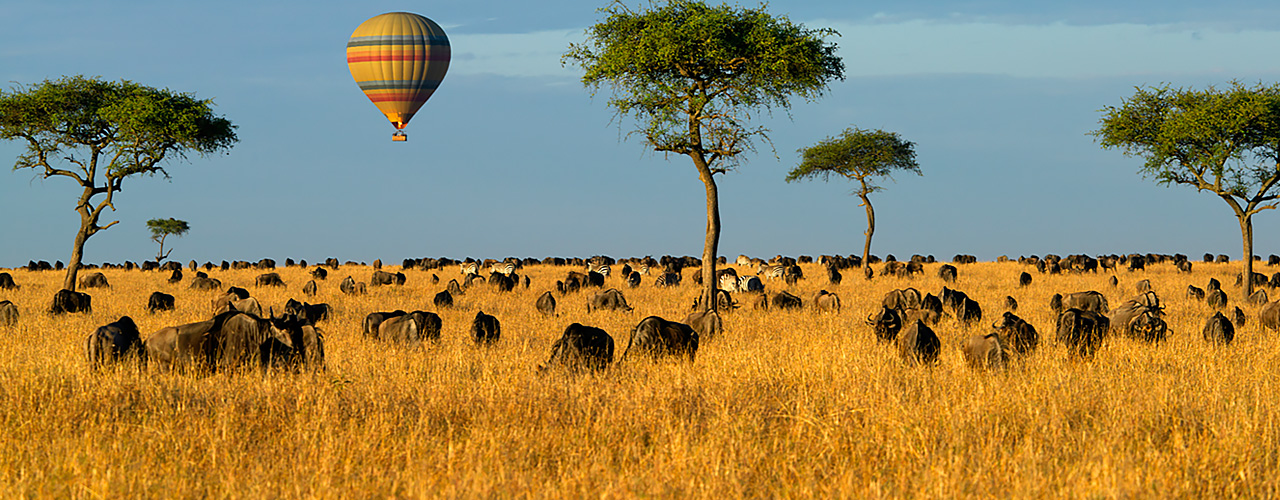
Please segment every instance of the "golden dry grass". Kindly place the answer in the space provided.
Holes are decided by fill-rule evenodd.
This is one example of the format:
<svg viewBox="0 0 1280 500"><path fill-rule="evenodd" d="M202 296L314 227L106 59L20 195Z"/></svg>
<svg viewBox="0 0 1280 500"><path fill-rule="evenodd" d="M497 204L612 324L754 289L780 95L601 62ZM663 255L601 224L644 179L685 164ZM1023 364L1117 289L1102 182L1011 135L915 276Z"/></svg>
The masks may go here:
<svg viewBox="0 0 1280 500"><path fill-rule="evenodd" d="M837 292L845 305L841 313L735 311L724 316L728 333L703 343L695 364L626 362L600 375L537 377L534 372L566 325L575 321L605 328L624 348L630 328L648 314L681 320L697 291L689 282L676 290L624 289L634 313L585 313L586 292L559 298L561 315L546 319L533 310L534 299L570 268L529 267L533 288L503 295L482 286L459 298L457 309L439 311L445 324L440 344L422 349L398 349L360 338L363 315L376 310L434 310L429 301L458 270L438 270L442 283L430 285L430 272L408 271L408 286L372 288L363 298L340 295L336 283L348 274L367 282L368 267L343 267L321 283L319 301L334 305L336 317L322 325L327 335L328 371L315 375L268 374L194 376L128 369L90 373L82 350L83 337L94 328L128 314L146 335L162 327L204 319L213 294L164 283L168 273L105 271L114 288L93 291L94 313L54 318L43 314L63 273L12 271L21 291L0 293L23 309L20 325L0 332L0 496L51 498L430 498L662 497L666 498L1263 497L1280 497L1280 342L1257 324L1256 308L1246 307L1252 319L1227 349L1206 345L1199 333L1211 310L1184 297L1185 286L1217 278L1231 287L1238 264L1198 264L1190 277L1163 263L1143 273L1119 272L1120 287L1108 286L1107 275L1036 276L1032 287L1016 288L1017 263L961 265L958 287L983 304L987 325L1000 313L1005 294L1018 299L1020 315L1050 339L1054 322L1046 303L1052 293L1096 289L1107 295L1113 307L1132 294L1134 281L1148 277L1168 307L1171 339L1158 347L1112 337L1092 362L1067 362L1065 349L1048 341L1028 360L1002 373L974 373L963 362L958 345L968 333L946 320L937 328L945 346L936 367L907 367L888 346L877 344L863 319L887 290L907 286L938 294L937 265L928 265L925 278L864 280L852 271L841 286L829 286L816 265L803 266L810 277L792 289L808 302L819 288ZM251 287L256 271L212 272L226 284L245 286L267 306L302 297L305 269L278 269L289 286L285 290ZM503 321L503 340L491 350L473 347L466 329L480 307ZM176 295L177 312L146 314L146 297L156 289Z"/></svg>

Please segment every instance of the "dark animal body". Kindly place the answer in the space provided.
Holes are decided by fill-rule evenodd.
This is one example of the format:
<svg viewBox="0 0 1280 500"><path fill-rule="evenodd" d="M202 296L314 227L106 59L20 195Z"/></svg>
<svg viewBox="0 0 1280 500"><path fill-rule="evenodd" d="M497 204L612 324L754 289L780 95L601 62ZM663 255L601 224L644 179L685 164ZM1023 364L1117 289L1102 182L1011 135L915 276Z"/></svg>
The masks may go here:
<svg viewBox="0 0 1280 500"><path fill-rule="evenodd" d="M538 367L538 372L542 373L554 368L563 368L574 373L585 369L597 371L606 369L613 361L615 347L613 338L602 329L574 323L567 327L563 334L552 346L551 355L546 363Z"/></svg>
<svg viewBox="0 0 1280 500"><path fill-rule="evenodd" d="M162 292L156 291L149 296L147 308L148 312L153 314L158 311L167 311L175 309L175 299L173 295L167 294Z"/></svg>
<svg viewBox="0 0 1280 500"><path fill-rule="evenodd" d="M1091 358L1101 346L1108 332L1110 323L1108 318L1098 313L1074 308L1070 308L1060 314L1057 322L1056 333L1057 340L1067 345L1070 357Z"/></svg>
<svg viewBox="0 0 1280 500"><path fill-rule="evenodd" d="M482 311L478 311L473 321L471 330L474 341L478 344L483 345L491 345L495 343L500 339L501 333L501 328L499 320L494 316L486 314Z"/></svg>
<svg viewBox="0 0 1280 500"><path fill-rule="evenodd" d="M145 363L145 348L136 324L129 316L124 316L116 321L98 328L88 336L86 346L86 354L91 367L97 369L109 364L115 364L131 357L139 364Z"/></svg>
<svg viewBox="0 0 1280 500"><path fill-rule="evenodd" d="M622 356L624 359L634 348L637 353L653 358L669 356L676 357L686 357L690 363L694 361L699 342L699 335L688 325L666 320L657 316L650 316L641 320L632 331L628 344Z"/></svg>

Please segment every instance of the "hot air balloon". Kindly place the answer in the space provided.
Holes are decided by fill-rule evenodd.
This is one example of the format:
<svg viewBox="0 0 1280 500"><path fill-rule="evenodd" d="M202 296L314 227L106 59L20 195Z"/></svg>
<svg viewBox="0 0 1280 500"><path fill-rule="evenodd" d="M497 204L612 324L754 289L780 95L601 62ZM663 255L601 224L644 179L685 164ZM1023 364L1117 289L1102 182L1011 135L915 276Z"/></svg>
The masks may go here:
<svg viewBox="0 0 1280 500"><path fill-rule="evenodd" d="M352 76L363 92L391 122L397 130L393 135L393 141L403 141L407 138L402 130L438 87L449 66L451 50L447 37L439 25L424 16L405 12L394 12L379 15L364 21L353 33L347 44L347 60Z"/></svg>

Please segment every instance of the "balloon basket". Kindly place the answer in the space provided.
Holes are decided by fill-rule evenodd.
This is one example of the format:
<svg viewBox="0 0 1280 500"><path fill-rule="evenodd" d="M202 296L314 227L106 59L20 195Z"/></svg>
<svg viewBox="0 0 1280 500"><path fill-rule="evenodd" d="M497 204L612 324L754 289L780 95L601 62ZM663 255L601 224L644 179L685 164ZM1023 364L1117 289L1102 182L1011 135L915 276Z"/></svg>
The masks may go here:
<svg viewBox="0 0 1280 500"><path fill-rule="evenodd" d="M407 135L401 131L398 131L393 134L392 139L393 142L402 142L407 141Z"/></svg>

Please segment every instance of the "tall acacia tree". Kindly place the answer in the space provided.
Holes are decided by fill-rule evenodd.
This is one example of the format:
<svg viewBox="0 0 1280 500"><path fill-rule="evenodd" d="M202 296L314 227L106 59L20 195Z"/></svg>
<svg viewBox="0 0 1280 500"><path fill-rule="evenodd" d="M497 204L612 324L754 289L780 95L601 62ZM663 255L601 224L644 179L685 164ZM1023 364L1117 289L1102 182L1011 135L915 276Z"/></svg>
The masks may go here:
<svg viewBox="0 0 1280 500"><path fill-rule="evenodd" d="M190 228L187 221L180 220L173 218L166 219L154 219L148 220L146 224L152 234L151 239L159 244L159 250L155 261L159 264L170 255L173 249L171 247L168 253L164 251L164 245L168 236L172 235L181 237L187 233Z"/></svg>
<svg viewBox="0 0 1280 500"><path fill-rule="evenodd" d="M175 158L184 159L189 152L205 155L228 150L237 140L231 121L212 113L212 101L196 99L192 95L144 86L128 81L109 82L76 75L0 93L0 139L26 141L27 151L17 158L14 169L32 168L42 178L67 177L82 189L74 208L81 217L63 287L74 291L86 239L120 221L99 225L100 216L106 207L114 209L114 199L126 178L143 174L153 176L157 173L169 178L161 162Z"/></svg>
<svg viewBox="0 0 1280 500"><path fill-rule="evenodd" d="M1276 208L1277 193L1275 187L1280 178L1280 85L1260 85L1250 88L1233 81L1227 89L1194 90L1164 86L1139 89L1119 106L1102 108L1101 128L1093 132L1104 148L1122 150L1126 155L1146 158L1140 173L1164 185L1183 184L1219 197L1231 208L1239 223L1243 249L1243 292L1245 297L1252 295L1253 243L1252 217L1262 211Z"/></svg>
<svg viewBox="0 0 1280 500"><path fill-rule="evenodd" d="M811 147L798 150L803 155L800 164L790 171L786 178L787 183L819 177L825 182L834 174L859 183L852 193L861 199L867 215L867 227L862 258L865 265L869 260L872 237L875 229L875 217L869 194L883 189L875 181L879 178L891 178L895 170L911 172L922 175L915 158L914 143L902 139L898 134L877 130L866 130L851 128L844 131L840 136L828 138Z"/></svg>
<svg viewBox="0 0 1280 500"><path fill-rule="evenodd" d="M638 123L636 131L654 151L689 156L705 188L707 223L702 257L703 303L714 311L715 272L720 228L716 174L722 174L739 164L743 153L753 149L753 138L768 139L766 128L749 124L757 113L789 108L793 95L810 100L820 97L831 81L843 78L844 64L836 54L836 45L823 40L837 33L828 29L809 29L759 8L736 8L725 5L712 6L700 1L673 0L651 4L649 9L634 11L618 1L600 10L607 18L587 29L587 41L571 45L561 61L579 65L585 72L581 82L595 94L602 85L613 89L609 103L619 116L634 118Z"/></svg>

